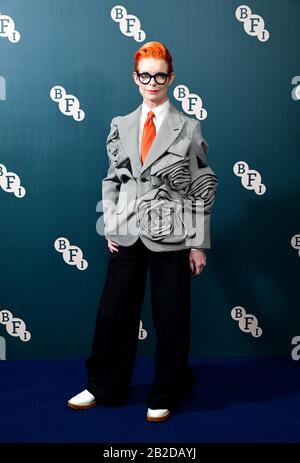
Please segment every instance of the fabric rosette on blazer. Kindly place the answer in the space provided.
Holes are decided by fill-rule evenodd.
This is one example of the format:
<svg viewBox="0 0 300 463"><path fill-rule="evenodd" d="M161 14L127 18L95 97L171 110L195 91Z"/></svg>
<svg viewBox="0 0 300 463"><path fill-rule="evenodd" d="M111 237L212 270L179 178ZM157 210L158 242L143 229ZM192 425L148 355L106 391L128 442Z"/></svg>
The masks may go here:
<svg viewBox="0 0 300 463"><path fill-rule="evenodd" d="M181 197L170 190L167 185L162 185L157 189L152 189L138 199L138 216L140 233L154 241L159 241L165 243L179 243L183 242L188 238L192 238L193 234L191 234L190 220L186 217L186 213L183 202Z"/></svg>
<svg viewBox="0 0 300 463"><path fill-rule="evenodd" d="M113 166L115 167L117 176L121 182L126 181L126 177L128 178L132 178L131 162L122 145L118 128L116 124L112 122L111 129L106 142L107 152L110 160Z"/></svg>
<svg viewBox="0 0 300 463"><path fill-rule="evenodd" d="M217 188L217 177L213 171L209 166L205 166L197 171L191 171L191 182L187 191L186 196L192 203L197 204L197 202L201 205L203 212L207 214L211 212L213 206L215 201L215 196Z"/></svg>
<svg viewBox="0 0 300 463"><path fill-rule="evenodd" d="M168 184L171 189L182 195L185 195L191 180L191 175L189 165L189 161L186 157L190 143L190 139L184 138L177 142L173 143L159 160L155 162L151 168L151 174L156 176L165 183Z"/></svg>
<svg viewBox="0 0 300 463"><path fill-rule="evenodd" d="M211 213L215 198L217 187L217 177L213 171L209 166L205 166L196 170L191 170L191 181L185 199L185 203L187 206L187 215L190 219L192 224L192 228L195 232L195 238L191 243L194 248L194 246L203 247L201 246L210 247L210 225Z"/></svg>
<svg viewBox="0 0 300 463"><path fill-rule="evenodd" d="M136 181L133 177L132 172L131 161L123 147L118 128L113 119L111 123L111 129L106 141L107 152L110 162L109 174L103 182L104 218L105 228L105 234L113 235L122 235L126 237L128 230L128 223L135 214L135 208L137 193L137 186ZM109 195L106 186L106 179L111 178L115 186L113 195Z"/></svg>
<svg viewBox="0 0 300 463"><path fill-rule="evenodd" d="M190 230L190 220L184 207L184 196L189 186L191 179L191 174L189 168L189 161L186 157L190 143L189 138L184 138L170 145L166 152L151 166L150 173L153 185L157 184L157 187L149 191L138 199L138 216L140 233L153 241L164 243L183 243L187 238L191 238L193 235Z"/></svg>

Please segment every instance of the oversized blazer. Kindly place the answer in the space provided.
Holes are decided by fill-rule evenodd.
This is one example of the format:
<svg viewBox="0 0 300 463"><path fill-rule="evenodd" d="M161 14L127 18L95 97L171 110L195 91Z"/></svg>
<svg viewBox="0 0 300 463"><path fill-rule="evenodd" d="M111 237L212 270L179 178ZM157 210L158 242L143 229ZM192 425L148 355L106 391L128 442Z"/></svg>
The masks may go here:
<svg viewBox="0 0 300 463"><path fill-rule="evenodd" d="M140 237L146 247L153 251L161 251L180 250L188 248L211 248L210 225L212 207L214 203L217 186L217 176L207 164L208 145L202 135L200 122L177 110L170 101L168 111L142 165L139 150L139 126L142 104L132 112L124 116L117 116L112 119L110 131L106 143L109 165L107 175L102 181L102 195L104 226L104 236L123 246L130 246Z"/></svg>

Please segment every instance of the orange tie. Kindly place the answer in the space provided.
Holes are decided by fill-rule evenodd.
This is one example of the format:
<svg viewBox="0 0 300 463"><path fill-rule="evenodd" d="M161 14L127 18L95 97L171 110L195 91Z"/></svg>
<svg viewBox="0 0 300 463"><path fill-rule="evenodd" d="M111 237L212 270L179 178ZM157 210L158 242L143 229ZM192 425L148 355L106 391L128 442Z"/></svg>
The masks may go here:
<svg viewBox="0 0 300 463"><path fill-rule="evenodd" d="M153 141L156 135L156 130L155 125L153 121L153 117L155 117L155 115L152 111L148 111L147 118L145 122L142 135L141 148L141 160L142 164L143 164Z"/></svg>

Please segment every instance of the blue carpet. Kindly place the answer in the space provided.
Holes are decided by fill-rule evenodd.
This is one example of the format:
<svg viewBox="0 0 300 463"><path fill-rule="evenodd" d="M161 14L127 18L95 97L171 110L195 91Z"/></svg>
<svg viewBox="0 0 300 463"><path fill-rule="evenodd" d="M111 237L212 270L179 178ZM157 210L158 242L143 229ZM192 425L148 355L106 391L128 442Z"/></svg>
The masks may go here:
<svg viewBox="0 0 300 463"><path fill-rule="evenodd" d="M153 359L141 357L136 359L129 404L118 408L99 406L83 411L77 411L66 408L66 401L85 387L84 359L9 360L0 362L0 416L0 443L75 443L154 442L235 443L241 442L248 443L283 443L300 442L300 372L299 365L290 358L223 358L191 359L190 363L196 374L198 382L193 391L190 392L180 410L173 414L170 419L162 423L150 423L145 420L146 401L153 373Z"/></svg>

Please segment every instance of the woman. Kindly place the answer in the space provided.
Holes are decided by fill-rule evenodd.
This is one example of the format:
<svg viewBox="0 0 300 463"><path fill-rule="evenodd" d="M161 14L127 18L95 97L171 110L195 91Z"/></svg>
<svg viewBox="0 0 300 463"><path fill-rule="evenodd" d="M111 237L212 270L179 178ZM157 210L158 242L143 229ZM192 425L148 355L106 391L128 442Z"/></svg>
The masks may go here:
<svg viewBox="0 0 300 463"><path fill-rule="evenodd" d="M127 403L137 347L141 309L143 304L148 268L150 273L151 302L154 323L157 337L154 380L147 401L148 408L146 417L148 421L164 421L181 402L187 392L195 383L195 376L188 363L190 337L191 275L200 275L206 264L205 249L210 248L210 216L217 185L216 176L207 164L206 158L208 146L202 135L199 121L188 117L173 106L168 99L167 92L175 77L170 53L164 45L158 42L145 43L135 54L135 64L133 78L143 98L142 104L130 114L113 118L110 133L107 139L107 151L110 163L107 176L102 181L102 196L104 207L105 234L110 252L106 277L98 311L91 355L86 363L88 375L87 388L68 401L68 407L75 409L87 409L98 404L117 405Z"/></svg>

